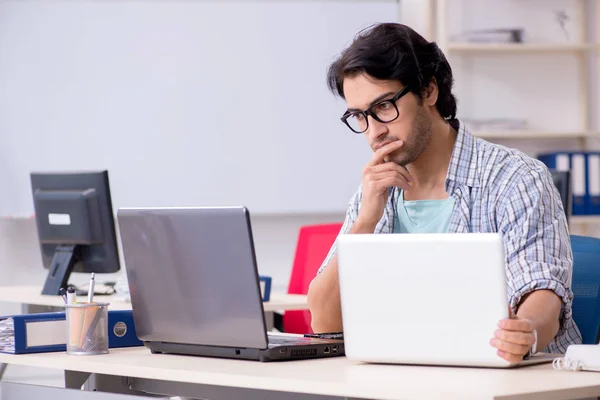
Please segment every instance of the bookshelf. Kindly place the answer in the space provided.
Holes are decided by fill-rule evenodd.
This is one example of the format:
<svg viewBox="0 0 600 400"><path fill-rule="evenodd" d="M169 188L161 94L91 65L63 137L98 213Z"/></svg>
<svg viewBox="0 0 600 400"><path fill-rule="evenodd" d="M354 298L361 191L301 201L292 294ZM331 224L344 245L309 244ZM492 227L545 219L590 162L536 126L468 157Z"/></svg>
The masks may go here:
<svg viewBox="0 0 600 400"><path fill-rule="evenodd" d="M428 32L435 40L444 53L449 56L455 55L472 56L492 54L504 56L535 55L542 56L562 54L577 56L578 66L578 85L580 97L580 126L578 131L568 132L559 132L539 130L532 132L525 130L498 133L494 132L482 132L479 136L483 138L497 139L507 137L512 139L519 138L579 138L582 149L586 149L586 143L583 139L597 136L590 125L590 117L591 109L588 79L594 72L600 76L599 71L593 71L589 62L589 57L600 54L600 29L596 29L596 40L588 40L588 25L586 16L592 12L590 6L593 1L579 0L574 2L576 7L579 24L576 34L577 41L570 43L534 42L512 43L463 43L451 41L449 37L447 19L449 3L453 0L429 0L429 9L426 14L430 19L428 23ZM596 5L596 21L600 21L600 6ZM502 7L501 2L496 2L497 7Z"/></svg>
<svg viewBox="0 0 600 400"><path fill-rule="evenodd" d="M570 219L570 223L572 226L576 226L592 224L600 224L600 215L589 215L587 216L583 215L580 215L576 216L571 216Z"/></svg>
<svg viewBox="0 0 600 400"><path fill-rule="evenodd" d="M496 130L482 131L473 131L473 135L486 139L537 139L541 138L546 139L571 139L600 138L600 132L592 131L587 132L571 131L551 131L535 130L502 130L494 131Z"/></svg>
<svg viewBox="0 0 600 400"><path fill-rule="evenodd" d="M584 151L593 149L593 143L600 143L600 104L593 104L591 89L597 92L597 103L600 103L600 22L600 2L595 0L564 0L564 4L569 7L570 15L576 21L571 25L570 40L563 42L551 42L552 38L527 40L531 30L527 29L524 43L485 43L457 40L457 36L451 35L449 31L458 27L450 27L449 14L461 5L451 0L428 0L425 15L428 20L425 33L435 41L453 65L452 58L459 57L473 66L472 60L477 60L481 57L494 57L497 61L505 57L511 57L509 63L517 57L525 57L542 66L557 57L569 60L572 56L576 65L572 73L564 78L571 80L576 93L574 99L578 100L579 107L573 107L576 112L569 115L578 126L571 129L567 126L556 130L537 127L504 130L488 129L473 130L474 135L492 141L508 139L518 139L534 148L539 144L553 147L552 143L558 143L564 139L571 140L580 149ZM600 230L600 215L581 216L570 218L570 226L583 234L588 234L595 229ZM549 4L539 0L534 7L546 7L545 14L557 7L556 2ZM592 88L590 84L593 76L597 77L598 87ZM496 1L495 7L503 7L508 2ZM592 115L599 115L598 120L594 125ZM596 69L591 62L592 58L597 60ZM466 26L458 25L464 31L470 30ZM467 18L473 18L474 13L467 13ZM537 27L536 23L532 21L531 26ZM498 26L487 26L486 28L495 28ZM594 12L592 19L587 17ZM513 1L510 6L516 6ZM559 147L554 150L564 150ZM529 1L526 6L533 4Z"/></svg>
<svg viewBox="0 0 600 400"><path fill-rule="evenodd" d="M528 43L519 44L503 43L491 43L487 44L483 43L453 43L451 42L447 44L446 49L451 52L470 53L480 52L487 53L531 53L583 53L597 49L595 45L588 43L565 44L543 43L536 44Z"/></svg>

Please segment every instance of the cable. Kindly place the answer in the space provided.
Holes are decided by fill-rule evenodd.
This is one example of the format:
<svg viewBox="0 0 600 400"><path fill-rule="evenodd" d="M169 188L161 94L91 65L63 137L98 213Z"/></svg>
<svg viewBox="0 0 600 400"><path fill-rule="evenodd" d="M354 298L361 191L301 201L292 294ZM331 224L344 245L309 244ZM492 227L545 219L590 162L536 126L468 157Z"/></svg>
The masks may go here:
<svg viewBox="0 0 600 400"><path fill-rule="evenodd" d="M556 370L560 370L577 371L582 369L582 366L579 360L572 360L561 357L558 358L555 358L552 363L554 369Z"/></svg>

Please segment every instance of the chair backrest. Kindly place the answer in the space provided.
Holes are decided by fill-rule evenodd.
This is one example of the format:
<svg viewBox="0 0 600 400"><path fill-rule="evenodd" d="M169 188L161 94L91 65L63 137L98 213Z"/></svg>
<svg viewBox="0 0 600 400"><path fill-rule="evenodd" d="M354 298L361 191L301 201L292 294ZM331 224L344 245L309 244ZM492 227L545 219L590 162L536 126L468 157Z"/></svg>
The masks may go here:
<svg viewBox="0 0 600 400"><path fill-rule="evenodd" d="M298 239L292 271L288 289L288 294L307 294L310 283L316 275L319 268L335 240L342 226L341 222L340 223L305 226L300 229ZM309 311L286 311L283 317L283 327L285 331L289 333L311 333L311 317Z"/></svg>
<svg viewBox="0 0 600 400"><path fill-rule="evenodd" d="M572 192L571 175L570 171L566 171L550 170L554 184L557 188L559 192L563 206L567 219L570 219L572 212Z"/></svg>
<svg viewBox="0 0 600 400"><path fill-rule="evenodd" d="M574 293L573 306L573 318L581 333L584 344L594 344L598 343L598 335L600 332L600 238L571 235L571 242L573 253L573 267L572 288Z"/></svg>

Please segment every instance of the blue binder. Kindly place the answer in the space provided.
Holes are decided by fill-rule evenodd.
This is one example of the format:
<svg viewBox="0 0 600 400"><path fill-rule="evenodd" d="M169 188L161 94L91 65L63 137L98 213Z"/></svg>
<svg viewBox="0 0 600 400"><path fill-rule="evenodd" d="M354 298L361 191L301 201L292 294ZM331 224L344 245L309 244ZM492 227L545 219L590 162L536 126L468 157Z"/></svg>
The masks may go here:
<svg viewBox="0 0 600 400"><path fill-rule="evenodd" d="M600 215L600 152L587 152L586 157L587 181L588 195L586 204L587 206L586 213L590 215Z"/></svg>
<svg viewBox="0 0 600 400"><path fill-rule="evenodd" d="M65 312L29 314L0 317L0 321L11 317L14 322L14 354L66 351L66 321ZM143 342L137 338L131 310L109 310L108 314L109 334L108 340L109 348L142 346ZM0 352L9 353L13 352L0 350Z"/></svg>
<svg viewBox="0 0 600 400"><path fill-rule="evenodd" d="M544 163L549 169L555 169L559 171L566 171L571 169L570 153L566 152L557 152L555 153L550 153L542 154L538 155L538 159Z"/></svg>
<svg viewBox="0 0 600 400"><path fill-rule="evenodd" d="M537 158L545 164L548 168L560 171L570 170L572 179L572 215L586 215L589 211L589 205L590 201L588 193L588 178L587 157L585 152L557 152L553 153L540 154Z"/></svg>
<svg viewBox="0 0 600 400"><path fill-rule="evenodd" d="M263 302L268 302L270 299L271 288L272 278L269 276L259 275L259 282L261 287L261 291Z"/></svg>
<svg viewBox="0 0 600 400"><path fill-rule="evenodd" d="M573 188L573 215L586 215L587 213L589 200L588 189L588 178L586 156L585 152L573 152L571 155L571 165Z"/></svg>

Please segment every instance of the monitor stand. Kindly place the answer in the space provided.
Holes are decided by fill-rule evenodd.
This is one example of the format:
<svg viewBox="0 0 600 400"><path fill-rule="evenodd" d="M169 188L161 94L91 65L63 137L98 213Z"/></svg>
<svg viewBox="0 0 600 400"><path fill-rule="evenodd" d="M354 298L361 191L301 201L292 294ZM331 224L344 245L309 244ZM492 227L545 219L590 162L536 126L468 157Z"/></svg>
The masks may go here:
<svg viewBox="0 0 600 400"><path fill-rule="evenodd" d="M77 249L77 245L60 245L62 246L57 246L54 254L44 286L42 292L43 295L60 295L59 291L61 287L67 288L67 283L70 275L77 260L75 253Z"/></svg>

